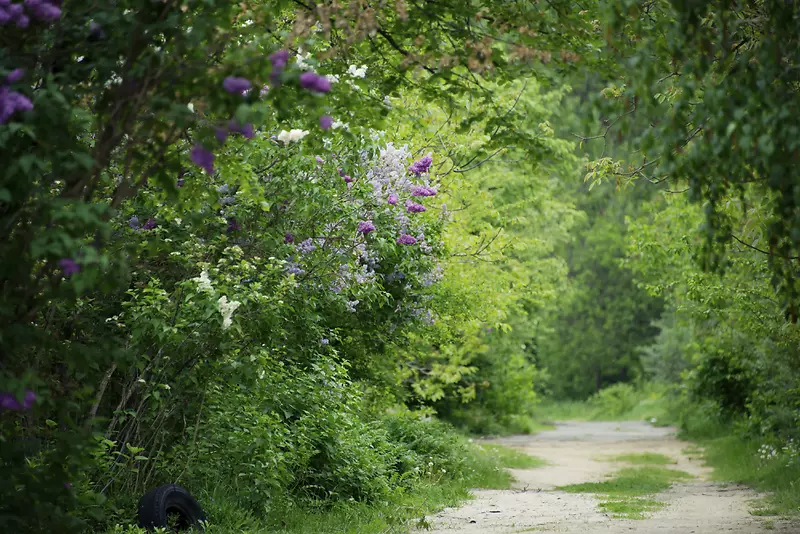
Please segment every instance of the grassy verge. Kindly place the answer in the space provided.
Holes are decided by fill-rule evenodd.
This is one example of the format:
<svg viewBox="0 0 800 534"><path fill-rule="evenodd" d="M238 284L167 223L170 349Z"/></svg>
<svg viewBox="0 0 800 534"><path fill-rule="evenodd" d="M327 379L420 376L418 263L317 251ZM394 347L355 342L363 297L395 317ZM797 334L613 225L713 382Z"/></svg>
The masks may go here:
<svg viewBox="0 0 800 534"><path fill-rule="evenodd" d="M599 508L615 517L633 519L643 519L647 513L659 508L663 504L650 498L646 498L669 488L672 482L694 478L690 474L680 471L657 466L642 467L621 469L612 479L602 482L575 484L557 488L564 491L574 493L591 493L603 496Z"/></svg>
<svg viewBox="0 0 800 534"><path fill-rule="evenodd" d="M323 501L281 506L258 517L251 512L241 509L223 487L212 493L197 495L212 522L206 530L206 534L256 534L279 533L326 534L382 534L408 532L410 527L426 528L428 521L426 517L446 507L455 506L471 498L470 489L505 489L510 488L514 478L503 468L531 468L545 464L542 460L525 454L515 449L498 445L485 445L473 443L470 448L466 471L454 477L442 472L432 474L391 492L385 501L372 503ZM110 532L117 534L145 534L141 529L120 526Z"/></svg>
<svg viewBox="0 0 800 534"><path fill-rule="evenodd" d="M715 469L712 476L715 480L741 484L769 494L755 508L753 515L800 516L800 459L789 449L785 450L777 444L769 444L731 434L713 438L693 438L690 431L683 433L683 437L696 440L703 448L703 457L708 465Z"/></svg>

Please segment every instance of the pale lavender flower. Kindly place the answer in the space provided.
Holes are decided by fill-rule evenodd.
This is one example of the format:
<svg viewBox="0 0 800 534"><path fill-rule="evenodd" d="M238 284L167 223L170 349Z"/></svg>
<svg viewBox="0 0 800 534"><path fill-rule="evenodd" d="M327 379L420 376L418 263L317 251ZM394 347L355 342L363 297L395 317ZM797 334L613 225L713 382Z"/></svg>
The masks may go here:
<svg viewBox="0 0 800 534"><path fill-rule="evenodd" d="M393 194L390 194L387 200L388 204L393 205L397 205L397 204L399 200L399 196L395 193L391 193Z"/></svg>
<svg viewBox="0 0 800 534"><path fill-rule="evenodd" d="M297 245L297 250L302 254L307 254L313 252L317 247L313 243L313 238L308 238Z"/></svg>

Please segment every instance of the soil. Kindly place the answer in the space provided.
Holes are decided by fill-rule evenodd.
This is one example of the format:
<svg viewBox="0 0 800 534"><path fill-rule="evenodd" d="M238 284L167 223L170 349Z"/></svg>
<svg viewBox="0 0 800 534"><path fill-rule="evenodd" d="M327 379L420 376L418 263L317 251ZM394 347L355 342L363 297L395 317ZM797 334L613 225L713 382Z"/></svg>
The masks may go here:
<svg viewBox="0 0 800 534"><path fill-rule="evenodd" d="M429 520L434 534L470 533L487 533L498 534L527 532L596 533L712 534L732 532L749 534L762 533L799 533L800 524L772 518L754 516L749 514L760 495L748 488L710 481L711 469L705 466L692 443L676 440L674 428L652 426L644 422L568 422L556 424L556 429L534 435L480 440L485 447L496 443L516 448L547 461L547 466L531 469L510 469L517 481L512 490L474 490L474 499L462 507L446 509ZM602 481L619 469L631 465L608 460L619 455L644 452L662 453L676 462L665 466L690 473L697 478L687 482L675 483L670 489L653 497L666 505L641 520L617 519L598 510L598 498L590 494L565 493L554 488L575 483Z"/></svg>

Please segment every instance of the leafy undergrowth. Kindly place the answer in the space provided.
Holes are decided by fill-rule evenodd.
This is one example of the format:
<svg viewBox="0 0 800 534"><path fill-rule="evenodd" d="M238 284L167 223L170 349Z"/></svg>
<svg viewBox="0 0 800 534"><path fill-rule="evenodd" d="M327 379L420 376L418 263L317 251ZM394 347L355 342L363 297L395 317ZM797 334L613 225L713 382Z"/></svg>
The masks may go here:
<svg viewBox="0 0 800 534"><path fill-rule="evenodd" d="M222 487L212 493L200 494L198 498L212 521L204 532L208 534L264 534L276 532L286 533L321 534L338 533L359 534L408 532L409 526L424 528L428 525L427 516L447 506L455 506L470 498L470 489L509 489L514 478L503 468L530 468L544 465L543 461L514 449L498 445L483 445L474 443L467 450L466 469L454 477L441 470L433 471L414 483L396 488L382 502L368 503L352 501L347 502L311 501L283 505L261 517L241 508L231 497L231 492ZM116 534L145 534L142 529L119 526L110 532Z"/></svg>
<svg viewBox="0 0 800 534"><path fill-rule="evenodd" d="M557 488L563 491L574 493L589 493L601 495L605 498L598 504L602 510L618 518L643 519L647 513L653 511L662 506L660 502L642 497L654 495L669 488L672 482L690 479L694 477L686 472L655 466L625 468L616 473L612 479L601 482L575 484Z"/></svg>
<svg viewBox="0 0 800 534"><path fill-rule="evenodd" d="M644 453L619 455L611 459L612 461L629 463L636 465L667 465L676 463L674 460L662 454L656 453L646 452Z"/></svg>

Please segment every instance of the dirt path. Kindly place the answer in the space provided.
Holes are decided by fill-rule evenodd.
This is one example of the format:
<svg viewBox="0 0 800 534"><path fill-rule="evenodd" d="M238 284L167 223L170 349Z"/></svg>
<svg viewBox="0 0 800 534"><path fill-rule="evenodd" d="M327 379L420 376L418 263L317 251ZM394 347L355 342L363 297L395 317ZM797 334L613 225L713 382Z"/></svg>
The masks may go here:
<svg viewBox="0 0 800 534"><path fill-rule="evenodd" d="M474 500L457 509L447 509L430 519L433 534L473 533L565 532L570 533L636 533L713 534L728 532L752 534L765 532L800 533L800 526L769 518L756 517L749 514L750 502L757 497L756 493L746 488L709 482L710 471L700 460L684 452L691 444L674 439L674 428L657 428L642 422L570 422L557 424L556 429L531 436L521 436L481 441L487 446L497 443L517 448L547 461L547 466L526 470L511 470L518 481L514 490L476 490ZM669 490L654 497L667 505L643 520L614 519L598 510L598 501L591 494L575 494L558 491L554 487L575 483L603 481L608 474L629 465L606 460L619 455L644 452L661 453L677 461L668 466L695 475L696 479L685 483L677 483Z"/></svg>

